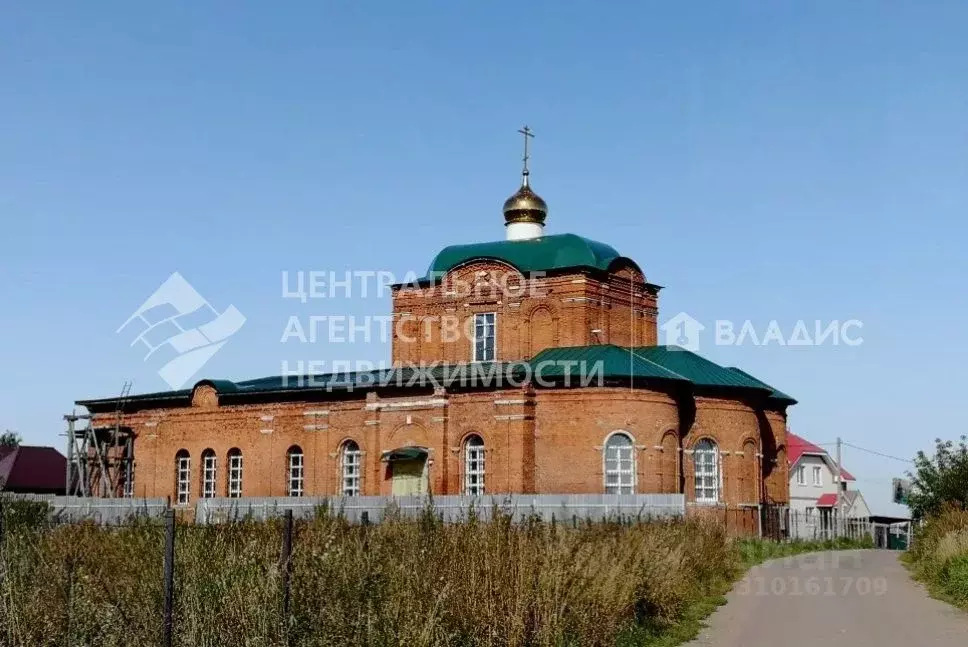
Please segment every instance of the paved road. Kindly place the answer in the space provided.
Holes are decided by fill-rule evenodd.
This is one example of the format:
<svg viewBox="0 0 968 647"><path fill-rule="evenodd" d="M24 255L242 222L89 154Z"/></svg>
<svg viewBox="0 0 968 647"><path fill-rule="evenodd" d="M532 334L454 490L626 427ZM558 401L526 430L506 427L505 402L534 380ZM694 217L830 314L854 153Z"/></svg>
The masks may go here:
<svg viewBox="0 0 968 647"><path fill-rule="evenodd" d="M911 580L895 553L886 551L848 551L812 555L776 561L753 569L728 596L728 602L708 619L709 625L689 647L968 647L968 614L929 597L922 587Z"/></svg>

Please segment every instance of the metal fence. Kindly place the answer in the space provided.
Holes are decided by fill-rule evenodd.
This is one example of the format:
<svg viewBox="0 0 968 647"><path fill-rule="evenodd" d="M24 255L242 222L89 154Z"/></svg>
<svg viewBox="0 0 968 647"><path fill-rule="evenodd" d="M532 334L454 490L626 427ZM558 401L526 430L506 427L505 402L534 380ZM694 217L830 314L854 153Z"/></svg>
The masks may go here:
<svg viewBox="0 0 968 647"><path fill-rule="evenodd" d="M105 525L120 525L136 519L161 519L169 507L167 498L101 498L9 493L3 493L0 497L0 501L30 501L48 504L50 520L61 523L73 523L89 521Z"/></svg>
<svg viewBox="0 0 968 647"><path fill-rule="evenodd" d="M846 538L856 540L875 540L875 525L868 517L848 517L841 519L831 511L808 513L804 511L790 509L785 506L774 506L764 509L764 521L765 535L778 540L830 540L840 538Z"/></svg>
<svg viewBox="0 0 968 647"><path fill-rule="evenodd" d="M250 518L260 520L281 516L289 509L297 519L312 517L322 508L343 516L352 523L379 523L388 512L408 518L415 518L430 512L447 522L461 521L473 515L482 520L489 520L497 510L518 520L536 517L549 522L662 519L683 517L685 513L685 497L681 494L596 495L592 494L565 495L546 494L542 495L447 496L399 496L218 498L200 499L195 506L195 520L199 523L217 523Z"/></svg>

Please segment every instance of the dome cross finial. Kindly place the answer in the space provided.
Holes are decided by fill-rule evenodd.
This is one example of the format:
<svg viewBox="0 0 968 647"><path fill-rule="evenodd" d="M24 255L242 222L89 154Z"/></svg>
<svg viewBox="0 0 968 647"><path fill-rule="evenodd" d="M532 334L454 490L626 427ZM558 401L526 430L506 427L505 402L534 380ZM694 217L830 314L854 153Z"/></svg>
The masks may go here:
<svg viewBox="0 0 968 647"><path fill-rule="evenodd" d="M534 134L526 124L523 128L518 130L518 133L522 134L524 139L524 153L523 160L522 183L523 186L527 186L529 173L528 165L529 157L529 139L534 138Z"/></svg>
<svg viewBox="0 0 968 647"><path fill-rule="evenodd" d="M530 158L529 152L530 140L535 136L530 128L526 125L517 131L524 136L524 149L522 178L521 185L517 192L505 201L503 210L505 219L507 240L522 240L538 238L542 235L544 223L548 212L548 207L544 200L530 188L528 163Z"/></svg>

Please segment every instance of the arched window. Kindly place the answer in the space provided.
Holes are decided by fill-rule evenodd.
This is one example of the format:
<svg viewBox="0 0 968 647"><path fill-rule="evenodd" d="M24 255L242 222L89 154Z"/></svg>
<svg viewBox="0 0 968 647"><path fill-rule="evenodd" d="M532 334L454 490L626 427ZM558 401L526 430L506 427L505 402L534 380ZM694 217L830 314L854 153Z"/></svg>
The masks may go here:
<svg viewBox="0 0 968 647"><path fill-rule="evenodd" d="M694 446L695 488L696 501L700 503L718 503L720 491L720 470L719 451L715 442L709 439L703 439Z"/></svg>
<svg viewBox="0 0 968 647"><path fill-rule="evenodd" d="M298 446L293 445L287 452L287 495L291 497L301 497L304 493L304 455L302 449Z"/></svg>
<svg viewBox="0 0 968 647"><path fill-rule="evenodd" d="M483 495L485 491L485 451L483 439L476 434L468 437L464 444L464 493L470 495Z"/></svg>
<svg viewBox="0 0 968 647"><path fill-rule="evenodd" d="M604 452L604 477L605 493L610 494L634 494L636 472L634 446L632 438L625 433L619 432L610 435L606 441Z"/></svg>
<svg viewBox="0 0 968 647"><path fill-rule="evenodd" d="M242 494L243 460L243 456L241 450L237 448L231 448L228 453L227 493L230 498L240 498Z"/></svg>
<svg viewBox="0 0 968 647"><path fill-rule="evenodd" d="M191 467L191 461L189 452L183 448L176 453L176 501L178 505L187 505L190 501Z"/></svg>
<svg viewBox="0 0 968 647"><path fill-rule="evenodd" d="M216 493L217 458L215 452L211 449L207 449L202 452L202 465L201 498L211 498L215 497Z"/></svg>
<svg viewBox="0 0 968 647"><path fill-rule="evenodd" d="M341 494L345 496L358 496L361 492L361 452L357 443L349 439L343 444L341 452L340 468L341 474Z"/></svg>

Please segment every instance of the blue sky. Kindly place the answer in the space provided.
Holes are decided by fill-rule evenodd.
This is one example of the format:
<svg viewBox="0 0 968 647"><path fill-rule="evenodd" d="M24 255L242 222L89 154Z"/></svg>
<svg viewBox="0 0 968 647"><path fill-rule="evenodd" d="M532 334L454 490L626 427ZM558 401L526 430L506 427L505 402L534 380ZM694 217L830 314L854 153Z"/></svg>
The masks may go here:
<svg viewBox="0 0 968 647"><path fill-rule="evenodd" d="M662 284L661 319L685 311L705 322L749 319L761 331L773 318L787 331L798 321L861 319L863 343L857 347L703 346L702 353L720 363L740 366L799 398L789 417L793 431L821 444L840 436L855 444L903 457L965 431L965 244L968 237L968 5L956 2L712 3L580 3L216 2L9 3L1 23L0 212L1 221L0 428L16 429L31 443L62 445L62 416L77 398L114 395L130 379L136 392L165 389L154 364L115 329L173 272L178 271L219 310L234 304L248 322L203 369L205 376L240 379L278 373L282 360L385 359L385 345L279 344L290 315L384 314L388 298L318 300L305 304L281 298L281 271L424 270L439 247L504 237L500 206L518 182L521 124L535 129L532 184L550 204L549 233L574 232L607 242L638 261L651 281ZM844 459L875 509L884 509L891 480L905 465L847 449Z"/></svg>

